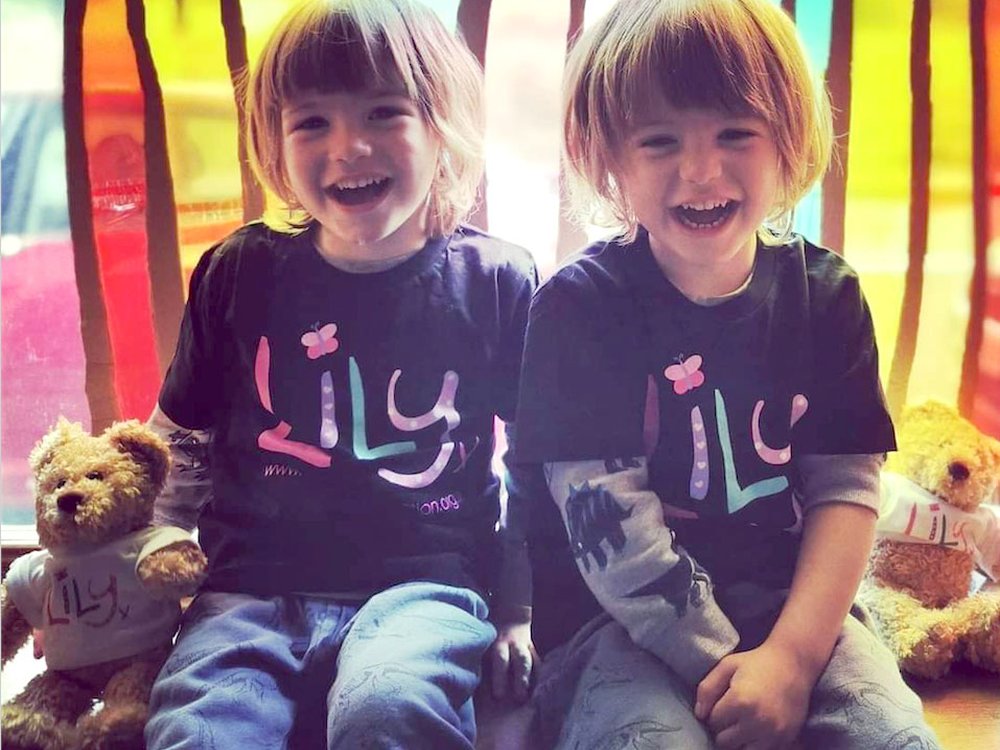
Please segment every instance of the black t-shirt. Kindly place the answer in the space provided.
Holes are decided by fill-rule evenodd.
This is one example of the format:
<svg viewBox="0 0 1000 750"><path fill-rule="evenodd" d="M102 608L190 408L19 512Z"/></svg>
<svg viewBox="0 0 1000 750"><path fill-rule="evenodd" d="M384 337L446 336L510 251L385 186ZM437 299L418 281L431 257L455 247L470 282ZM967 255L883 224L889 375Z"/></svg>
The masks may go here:
<svg viewBox="0 0 1000 750"><path fill-rule="evenodd" d="M642 232L633 244L595 243L570 261L538 291L532 303L524 361L517 456L520 461L541 462L648 457L651 487L669 507L667 522L689 553L722 585L746 579L777 587L790 584L798 551L801 511L796 495L795 455L877 453L894 449L894 435L881 390L872 321L856 274L840 256L798 238L776 247L759 244L753 276L746 291L718 305L704 306L690 301L664 277L650 251L646 234ZM555 589L573 565L555 562L553 548L565 549L565 534L555 506L535 507L536 602L545 608L547 579ZM545 612L539 612L540 629L544 630ZM593 602L580 608L598 611Z"/></svg>
<svg viewBox="0 0 1000 750"><path fill-rule="evenodd" d="M427 580L487 590L500 485L491 468L495 416L512 422L517 404L517 383L528 305L538 277L528 252L463 225L450 237L433 239L411 259L382 273L351 274L328 265L314 248L308 232L293 237L251 223L205 254L194 272L178 348L159 397L164 413L184 428L212 430L210 460L213 494L199 521L199 539L210 561L209 588L257 593L313 592L370 593L404 581Z"/></svg>

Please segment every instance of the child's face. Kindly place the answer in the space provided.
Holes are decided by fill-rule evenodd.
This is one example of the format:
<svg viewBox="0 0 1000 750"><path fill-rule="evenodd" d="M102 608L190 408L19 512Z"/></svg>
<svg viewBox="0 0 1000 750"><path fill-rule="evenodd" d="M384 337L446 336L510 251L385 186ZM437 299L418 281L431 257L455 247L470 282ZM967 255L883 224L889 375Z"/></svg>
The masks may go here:
<svg viewBox="0 0 1000 750"><path fill-rule="evenodd" d="M421 247L427 239L427 198L437 166L440 141L425 120L416 103L398 90L327 93L303 92L282 107L282 156L289 182L300 204L320 224L317 240L323 252L334 257L361 258L389 258Z"/></svg>
<svg viewBox="0 0 1000 750"><path fill-rule="evenodd" d="M771 132L765 121L710 109L677 109L657 97L627 135L618 153L618 180L641 225L649 231L651 249L664 273L686 293L690 287L700 296L722 295L740 286L752 267L756 244L755 233L774 206L780 187L779 157Z"/></svg>

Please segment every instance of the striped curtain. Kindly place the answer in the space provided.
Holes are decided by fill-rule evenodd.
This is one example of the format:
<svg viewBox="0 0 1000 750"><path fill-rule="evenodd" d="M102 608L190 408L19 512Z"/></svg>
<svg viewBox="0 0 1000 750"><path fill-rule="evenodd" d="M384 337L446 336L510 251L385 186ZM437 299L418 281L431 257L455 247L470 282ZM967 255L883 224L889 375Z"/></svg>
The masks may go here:
<svg viewBox="0 0 1000 750"><path fill-rule="evenodd" d="M63 50L61 94L71 249L64 260L47 264L73 287L80 301L38 285L3 253L4 465L22 459L38 433L16 439L19 383L45 374L30 367L74 348L81 351L78 390L84 418L96 430L119 418L148 416L174 349L190 273L204 250L243 222L282 210L249 173L235 82L288 2L268 0L69 0L57 3ZM1000 0L782 0L781 5L795 18L816 70L825 77L835 107L836 167L797 209L796 229L845 255L861 274L876 323L884 384L893 410L931 397L956 404L986 432L1000 434ZM575 33L607 8L611 0L435 0L429 3L463 36L486 69L488 111L487 174L474 222L533 250L546 273L597 230L571 226L560 214L558 91L565 51ZM16 322L22 298L66 308L70 333L27 345ZM29 407L48 424L65 408L65 400L43 398ZM33 2L4 1L5 26ZM59 37L36 42L50 55Z"/></svg>

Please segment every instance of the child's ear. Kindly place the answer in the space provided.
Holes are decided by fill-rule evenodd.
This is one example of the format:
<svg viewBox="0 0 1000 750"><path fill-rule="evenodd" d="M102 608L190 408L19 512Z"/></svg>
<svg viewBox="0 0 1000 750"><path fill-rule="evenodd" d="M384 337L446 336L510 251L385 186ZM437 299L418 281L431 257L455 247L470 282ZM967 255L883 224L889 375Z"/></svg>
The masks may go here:
<svg viewBox="0 0 1000 750"><path fill-rule="evenodd" d="M164 484L170 467L170 453L169 446L147 426L137 420L129 420L113 424L104 432L103 437L108 440L115 449L124 454L132 456L136 461L147 468L151 481L159 491Z"/></svg>
<svg viewBox="0 0 1000 750"><path fill-rule="evenodd" d="M61 415L53 427L36 445L29 455L29 465L33 473L37 473L53 460L58 450L64 445L87 435L80 423L71 422Z"/></svg>

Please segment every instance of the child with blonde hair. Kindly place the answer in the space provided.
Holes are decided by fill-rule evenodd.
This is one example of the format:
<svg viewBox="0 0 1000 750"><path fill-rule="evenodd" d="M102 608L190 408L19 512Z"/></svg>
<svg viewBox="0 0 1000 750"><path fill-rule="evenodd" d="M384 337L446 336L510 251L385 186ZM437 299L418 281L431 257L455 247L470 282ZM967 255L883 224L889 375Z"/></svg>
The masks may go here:
<svg viewBox="0 0 1000 750"><path fill-rule="evenodd" d="M176 465L156 511L158 521L197 529L210 565L207 583L185 615L175 649L154 684L147 734L149 748L472 748L476 731L472 699L484 654L493 653L499 687L524 694L531 671L527 597L497 561L500 482L492 470L495 417L513 423L526 312L538 277L529 253L459 222L471 208L482 173L482 81L477 61L430 10L408 0L309 0L290 10L271 35L247 81L248 142L258 175L291 209L290 228L250 223L205 253L194 272L178 346L150 422L173 444ZM509 514L521 507L521 486L510 482ZM499 591L492 604L499 631L487 618L487 599Z"/></svg>
<svg viewBox="0 0 1000 750"><path fill-rule="evenodd" d="M521 386L517 460L543 463L555 504L537 508L535 539L535 639L547 652L534 698L546 747L639 746L654 748L777 748L796 742L819 748L938 747L915 694L904 684L890 654L850 611L873 539L883 455L896 444L881 390L872 320L856 274L841 257L789 232L791 210L827 169L832 141L828 99L812 80L793 23L769 0L622 0L579 39L570 53L564 90L565 157L574 206L582 216L600 215L619 231L616 238L587 246L540 288L531 306Z"/></svg>

